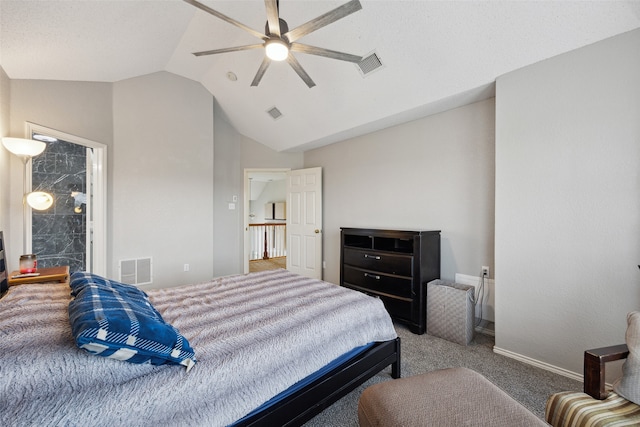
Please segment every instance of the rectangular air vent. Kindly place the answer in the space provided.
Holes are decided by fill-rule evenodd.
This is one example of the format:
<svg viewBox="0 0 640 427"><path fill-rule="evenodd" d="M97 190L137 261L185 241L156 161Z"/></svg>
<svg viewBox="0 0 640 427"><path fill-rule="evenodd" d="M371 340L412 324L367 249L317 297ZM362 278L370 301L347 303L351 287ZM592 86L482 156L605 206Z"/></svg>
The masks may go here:
<svg viewBox="0 0 640 427"><path fill-rule="evenodd" d="M119 265L120 275L120 281L127 284L138 285L148 284L152 283L152 258L140 258L142 259L121 260Z"/></svg>
<svg viewBox="0 0 640 427"><path fill-rule="evenodd" d="M360 71L363 76L366 76L376 70L383 68L383 65L378 55L374 52L364 57L357 65Z"/></svg>
<svg viewBox="0 0 640 427"><path fill-rule="evenodd" d="M278 118L282 117L282 114L278 108L274 106L271 109L267 110L267 113L275 120L280 119Z"/></svg>

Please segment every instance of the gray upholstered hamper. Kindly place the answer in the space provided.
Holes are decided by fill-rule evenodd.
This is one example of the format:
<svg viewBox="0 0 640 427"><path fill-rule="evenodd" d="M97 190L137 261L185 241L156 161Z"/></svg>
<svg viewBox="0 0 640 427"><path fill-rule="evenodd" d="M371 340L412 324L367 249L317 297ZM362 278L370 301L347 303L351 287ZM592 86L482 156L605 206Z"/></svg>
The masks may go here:
<svg viewBox="0 0 640 427"><path fill-rule="evenodd" d="M438 279L427 283L427 333L462 345L468 345L473 339L475 330L474 326L475 300L475 288L472 286L443 281Z"/></svg>

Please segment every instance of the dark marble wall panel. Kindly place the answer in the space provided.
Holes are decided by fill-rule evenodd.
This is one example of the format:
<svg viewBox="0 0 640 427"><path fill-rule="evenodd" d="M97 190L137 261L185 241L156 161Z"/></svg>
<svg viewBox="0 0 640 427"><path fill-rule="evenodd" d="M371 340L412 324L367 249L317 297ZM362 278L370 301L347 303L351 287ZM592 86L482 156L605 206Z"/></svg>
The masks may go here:
<svg viewBox="0 0 640 427"><path fill-rule="evenodd" d="M33 158L32 191L45 191L54 195L54 205L46 211L33 210L32 239L33 252L38 256L38 267L47 267L63 265L69 265L71 272L86 269L86 205L76 201L72 193L86 194L86 147L60 140L59 141L47 143L47 149L40 155Z"/></svg>

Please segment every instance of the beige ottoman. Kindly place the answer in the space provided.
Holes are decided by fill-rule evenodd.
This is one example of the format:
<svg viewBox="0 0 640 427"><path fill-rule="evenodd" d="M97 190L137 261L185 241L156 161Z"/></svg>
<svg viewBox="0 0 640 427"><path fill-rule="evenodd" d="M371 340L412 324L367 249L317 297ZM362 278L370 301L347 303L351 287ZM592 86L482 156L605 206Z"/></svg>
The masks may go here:
<svg viewBox="0 0 640 427"><path fill-rule="evenodd" d="M414 426L489 426L493 427L536 426L544 426L548 425L529 411L523 406L481 375L467 368L449 368L415 376L393 380L373 385L365 389L360 398L358 408L359 425L363 427L372 426L382 426L386 427L401 426L407 427Z"/></svg>

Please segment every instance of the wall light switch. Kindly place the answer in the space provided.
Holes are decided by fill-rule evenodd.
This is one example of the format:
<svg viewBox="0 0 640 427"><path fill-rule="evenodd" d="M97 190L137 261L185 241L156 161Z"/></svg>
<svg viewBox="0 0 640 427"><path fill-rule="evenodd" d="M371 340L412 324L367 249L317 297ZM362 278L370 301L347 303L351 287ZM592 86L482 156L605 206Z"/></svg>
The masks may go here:
<svg viewBox="0 0 640 427"><path fill-rule="evenodd" d="M228 203L228 209L231 210L235 210L236 206L236 204L234 203Z"/></svg>
<svg viewBox="0 0 640 427"><path fill-rule="evenodd" d="M237 195L233 195L232 197L232 201L235 202L239 201L238 200L238 196Z"/></svg>

